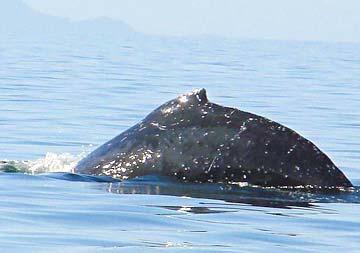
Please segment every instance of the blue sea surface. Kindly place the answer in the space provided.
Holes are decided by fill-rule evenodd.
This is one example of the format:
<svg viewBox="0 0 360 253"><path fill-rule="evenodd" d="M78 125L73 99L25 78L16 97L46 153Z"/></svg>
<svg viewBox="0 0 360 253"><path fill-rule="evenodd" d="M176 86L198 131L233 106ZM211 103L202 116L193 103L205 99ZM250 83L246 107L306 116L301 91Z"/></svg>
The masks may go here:
<svg viewBox="0 0 360 253"><path fill-rule="evenodd" d="M360 44L288 41L264 41L225 39L205 37L191 38L167 38L146 36L142 39L136 38L80 37L70 36L66 37L27 38L0 36L0 159L13 163L23 163L28 173L0 173L0 252L161 252L306 252L360 252L360 72ZM77 161L95 148L136 123L161 104L183 93L205 87L210 101L261 115L290 127L312 141L326 153L355 184L354 192L320 193L244 187L233 185L204 185L178 184L163 178L152 177L123 182L117 182L110 179L71 174L71 169Z"/></svg>

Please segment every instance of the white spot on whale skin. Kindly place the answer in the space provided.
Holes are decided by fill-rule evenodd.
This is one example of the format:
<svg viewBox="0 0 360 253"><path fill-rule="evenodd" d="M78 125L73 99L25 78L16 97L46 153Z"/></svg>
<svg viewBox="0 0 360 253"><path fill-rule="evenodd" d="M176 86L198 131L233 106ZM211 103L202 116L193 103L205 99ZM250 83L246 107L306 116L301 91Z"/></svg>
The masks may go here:
<svg viewBox="0 0 360 253"><path fill-rule="evenodd" d="M142 131L146 129L148 127L144 126L142 127L137 131Z"/></svg>
<svg viewBox="0 0 360 253"><path fill-rule="evenodd" d="M163 110L162 111L163 114L168 114L172 112L172 108L170 107L168 108L167 108Z"/></svg>
<svg viewBox="0 0 360 253"><path fill-rule="evenodd" d="M160 129L161 130L166 130L166 126L159 125L159 123L153 122L150 124Z"/></svg>
<svg viewBox="0 0 360 253"><path fill-rule="evenodd" d="M108 165L105 165L101 168L106 169L107 169L111 167L111 164L106 164Z"/></svg>
<svg viewBox="0 0 360 253"><path fill-rule="evenodd" d="M180 103L185 103L189 100L188 99L185 95L183 96L182 96L178 99Z"/></svg>

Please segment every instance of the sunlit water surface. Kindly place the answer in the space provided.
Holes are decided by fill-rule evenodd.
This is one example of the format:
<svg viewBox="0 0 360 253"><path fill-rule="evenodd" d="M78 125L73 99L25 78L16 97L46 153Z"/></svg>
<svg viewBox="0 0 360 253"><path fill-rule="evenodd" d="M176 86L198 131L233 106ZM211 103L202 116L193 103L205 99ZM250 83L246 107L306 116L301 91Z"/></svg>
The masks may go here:
<svg viewBox="0 0 360 253"><path fill-rule="evenodd" d="M137 38L130 40L103 38L78 38L16 39L0 37L0 160L19 161L28 173L37 175L5 173L0 174L0 252L157 252L165 250L174 252L360 252L360 187L360 44L230 40L212 39ZM199 87L206 87L210 101L262 115L289 126L314 142L334 161L357 186L353 192L317 193L243 187L232 185L185 185L172 182L164 178L146 178L128 182L115 182L108 178L95 178L54 171L70 172L79 159L99 145L136 123L163 102Z"/></svg>

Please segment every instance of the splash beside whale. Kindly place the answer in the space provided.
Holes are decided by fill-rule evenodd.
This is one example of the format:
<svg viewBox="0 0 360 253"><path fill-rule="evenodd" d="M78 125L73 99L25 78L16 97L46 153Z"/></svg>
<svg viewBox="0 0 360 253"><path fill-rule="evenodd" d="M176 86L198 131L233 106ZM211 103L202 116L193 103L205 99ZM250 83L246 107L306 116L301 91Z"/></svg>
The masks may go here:
<svg viewBox="0 0 360 253"><path fill-rule="evenodd" d="M245 182L253 185L268 186L308 186L331 187L352 187L351 183L330 159L330 158L311 142L292 130L280 124L263 117L233 108L225 107L208 101L205 89L199 89L180 96L162 105L137 124L101 146L76 165L75 172L79 173L110 176L119 179L128 179L140 176L155 174L173 177L188 182Z"/></svg>

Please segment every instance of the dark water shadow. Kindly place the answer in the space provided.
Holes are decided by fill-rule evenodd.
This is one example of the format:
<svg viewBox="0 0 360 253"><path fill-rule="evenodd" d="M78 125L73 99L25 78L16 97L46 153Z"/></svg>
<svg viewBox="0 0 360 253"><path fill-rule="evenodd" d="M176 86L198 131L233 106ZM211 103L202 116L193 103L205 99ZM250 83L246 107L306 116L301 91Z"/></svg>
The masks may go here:
<svg viewBox="0 0 360 253"><path fill-rule="evenodd" d="M69 181L88 182L99 182L103 184L93 184L91 187L118 194L129 194L162 195L216 200L220 200L232 203L238 203L249 204L255 206L281 208L303 207L308 208L316 207L318 203L347 203L360 204L360 186L345 190L337 189L320 190L318 189L291 189L269 188L250 186L242 186L235 184L193 184L174 181L166 177L160 176L147 176L130 180L122 181L117 180L110 177L85 175L66 173L47 173L40 176ZM211 211L194 207L191 211L195 213L206 213ZM176 206L161 206L170 209L176 209Z"/></svg>
<svg viewBox="0 0 360 253"><path fill-rule="evenodd" d="M204 213L233 212L234 208L233 203L237 203L248 204L254 206L280 208L290 209L293 208L318 208L318 203L337 203L360 204L360 180L354 184L358 185L351 189L343 190L318 191L313 189L291 189L269 188L250 186L243 186L235 184L193 184L174 181L169 178L161 176L147 176L130 180L122 181L106 176L96 176L80 174L57 172L39 174L35 176L27 175L29 177L41 179L51 179L75 182L90 182L90 187L100 190L117 194L128 194L159 195L183 197L205 199L200 203L208 203L208 200L219 200L227 202L232 206L228 209L224 208L227 204L222 204L220 209L214 208L207 208L207 205L200 207L186 207L173 205L165 206L157 206L170 210L177 210L194 213ZM12 170L7 173L3 171L3 175L26 175L22 173L15 173ZM217 204L212 203L212 206Z"/></svg>
<svg viewBox="0 0 360 253"><path fill-rule="evenodd" d="M256 206L281 208L304 207L315 207L317 203L353 203L360 204L360 187L344 190L327 190L301 189L289 189L269 188L250 186L244 186L228 184L194 184L175 182L163 177L151 176L116 183L108 184L106 190L113 193L122 194L140 194L163 195L219 200L225 201L231 203L239 203L250 204Z"/></svg>

